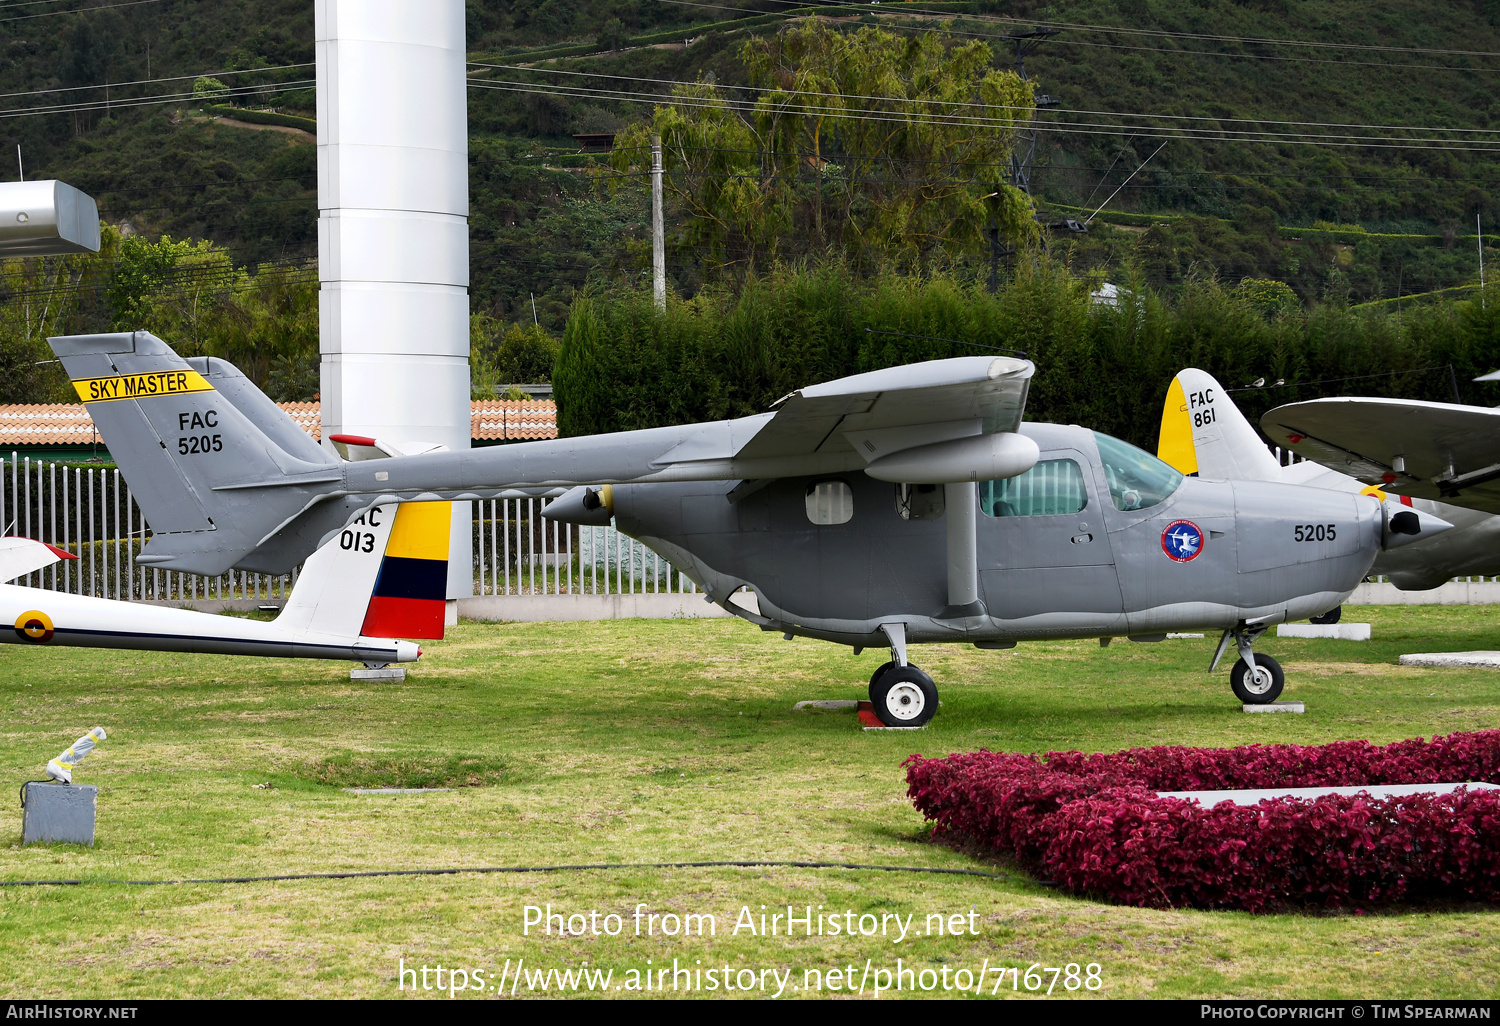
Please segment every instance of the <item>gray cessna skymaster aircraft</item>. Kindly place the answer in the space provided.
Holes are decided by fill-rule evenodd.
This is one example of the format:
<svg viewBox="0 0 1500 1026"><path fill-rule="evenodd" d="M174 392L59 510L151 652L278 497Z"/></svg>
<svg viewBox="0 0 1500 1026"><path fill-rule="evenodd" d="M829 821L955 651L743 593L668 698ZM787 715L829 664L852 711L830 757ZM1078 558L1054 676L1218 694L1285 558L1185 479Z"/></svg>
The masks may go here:
<svg viewBox="0 0 1500 1026"><path fill-rule="evenodd" d="M1034 365L1004 357L955 358L874 371L794 391L764 414L733 420L446 453L347 461L315 444L233 366L212 358L183 359L149 332L49 339L130 483L154 532L137 561L145 565L213 576L228 569L285 573L374 503L562 494L546 514L567 523L614 523L689 574L715 603L767 630L892 651L869 685L876 713L888 725L921 725L937 711L937 688L907 657L908 644L958 641L996 650L1029 639L1123 636L1153 642L1178 629L1223 630L1211 670L1233 640L1240 654L1230 684L1243 702L1269 702L1281 692L1284 674L1272 658L1253 655L1252 644L1271 624L1310 617L1341 603L1368 571L1377 552L1448 528L1439 518L1363 496L1264 481L1244 483L1187 478L1145 451L1081 427L1020 423ZM754 609L733 598L743 587L755 592Z"/></svg>

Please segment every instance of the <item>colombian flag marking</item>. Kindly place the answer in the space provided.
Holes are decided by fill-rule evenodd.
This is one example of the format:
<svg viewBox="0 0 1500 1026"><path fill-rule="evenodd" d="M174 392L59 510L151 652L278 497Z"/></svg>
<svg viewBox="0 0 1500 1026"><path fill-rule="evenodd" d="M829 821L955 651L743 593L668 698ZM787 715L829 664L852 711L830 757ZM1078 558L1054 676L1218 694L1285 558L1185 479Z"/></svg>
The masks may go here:
<svg viewBox="0 0 1500 1026"><path fill-rule="evenodd" d="M82 379L75 379L72 383L81 400L86 403L116 401L149 397L186 394L215 391L213 387L198 372L191 370L166 371Z"/></svg>
<svg viewBox="0 0 1500 1026"><path fill-rule="evenodd" d="M443 638L451 515L451 502L404 503L399 506L361 631L365 637L393 637L439 639Z"/></svg>

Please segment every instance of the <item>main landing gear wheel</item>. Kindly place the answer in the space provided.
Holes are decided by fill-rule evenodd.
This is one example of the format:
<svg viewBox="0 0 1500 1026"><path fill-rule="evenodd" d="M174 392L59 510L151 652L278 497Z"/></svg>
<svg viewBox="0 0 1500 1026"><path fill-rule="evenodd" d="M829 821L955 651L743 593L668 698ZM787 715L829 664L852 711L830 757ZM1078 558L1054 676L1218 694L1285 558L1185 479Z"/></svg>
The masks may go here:
<svg viewBox="0 0 1500 1026"><path fill-rule="evenodd" d="M909 664L904 667L893 667L878 678L871 690L871 698L875 714L887 727L914 727L924 725L930 721L938 709L938 698L936 686L928 675L915 666Z"/></svg>
<svg viewBox="0 0 1500 1026"><path fill-rule="evenodd" d="M872 674L870 678L868 693L870 701L874 704L877 700L876 695L876 690L881 678L889 671L896 666L895 661L887 661L876 669Z"/></svg>
<svg viewBox="0 0 1500 1026"><path fill-rule="evenodd" d="M1271 703L1278 698L1284 688L1284 673L1279 663L1273 657L1257 654L1255 658L1255 673L1251 673L1249 666L1243 658L1238 660L1233 667L1230 680L1232 689L1237 698L1244 704L1254 705Z"/></svg>

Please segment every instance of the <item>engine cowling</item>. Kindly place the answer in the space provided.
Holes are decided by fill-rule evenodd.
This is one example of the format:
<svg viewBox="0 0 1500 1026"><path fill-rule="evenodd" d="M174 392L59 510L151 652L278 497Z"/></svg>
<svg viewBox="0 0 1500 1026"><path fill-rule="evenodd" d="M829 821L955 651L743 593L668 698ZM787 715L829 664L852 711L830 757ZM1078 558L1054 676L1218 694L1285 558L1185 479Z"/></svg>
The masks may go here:
<svg viewBox="0 0 1500 1026"><path fill-rule="evenodd" d="M963 438L906 449L874 460L864 469L868 475L878 480L896 483L923 484L944 484L1003 479L1017 476L1030 470L1039 458L1038 445L1030 438L1011 431Z"/></svg>

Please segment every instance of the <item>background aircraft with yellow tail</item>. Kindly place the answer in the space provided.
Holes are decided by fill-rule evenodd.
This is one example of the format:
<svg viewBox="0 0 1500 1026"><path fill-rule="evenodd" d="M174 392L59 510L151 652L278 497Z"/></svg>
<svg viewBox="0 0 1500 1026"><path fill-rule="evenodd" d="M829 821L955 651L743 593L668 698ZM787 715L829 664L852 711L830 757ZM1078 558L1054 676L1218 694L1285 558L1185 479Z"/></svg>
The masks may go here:
<svg viewBox="0 0 1500 1026"><path fill-rule="evenodd" d="M1222 385L1211 375L1199 369L1185 369L1174 378L1164 403L1157 456L1184 474L1215 479L1288 483L1370 495L1429 514L1453 525L1454 529L1414 539L1404 546L1381 550L1369 573L1386 577L1402 590L1428 590L1462 575L1500 575L1500 516L1443 502L1397 494L1309 460L1282 467L1266 441L1246 419Z"/></svg>

